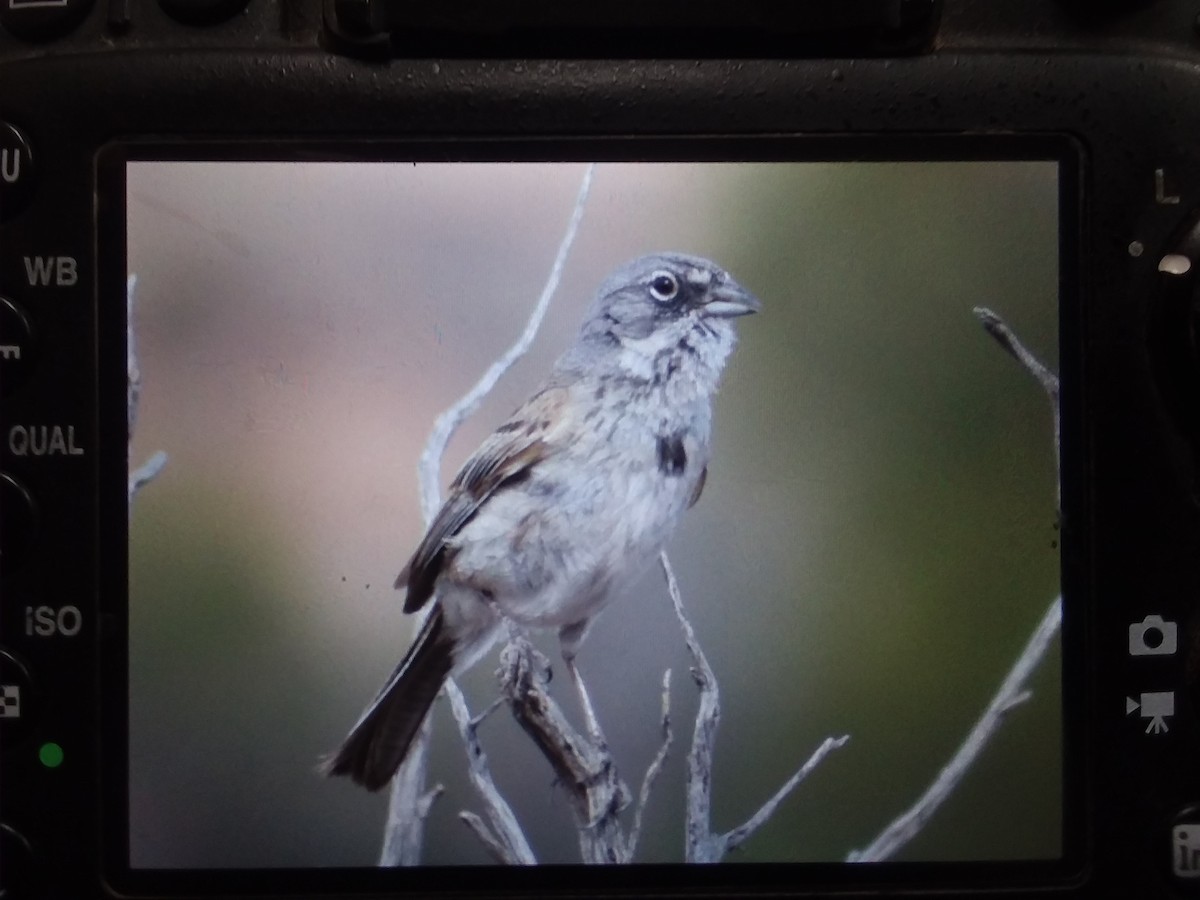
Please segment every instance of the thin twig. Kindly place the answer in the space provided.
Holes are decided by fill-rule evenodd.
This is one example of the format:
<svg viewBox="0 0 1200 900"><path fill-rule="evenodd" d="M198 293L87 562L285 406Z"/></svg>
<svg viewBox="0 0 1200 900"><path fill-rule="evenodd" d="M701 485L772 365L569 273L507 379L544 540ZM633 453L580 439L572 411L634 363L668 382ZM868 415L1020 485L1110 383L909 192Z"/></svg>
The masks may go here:
<svg viewBox="0 0 1200 900"><path fill-rule="evenodd" d="M438 474L445 449L449 441L465 419L473 413L499 380L527 351L537 333L560 280L562 271L578 230L592 184L595 167L594 162L586 167L570 220L561 241L551 270L538 301L519 339L490 367L473 387L456 403L437 418L420 460L422 511L425 522L431 521L441 504Z"/></svg>
<svg viewBox="0 0 1200 900"><path fill-rule="evenodd" d="M838 738L826 738L813 754L769 800L752 816L744 823L728 832L721 839L724 854L736 849L758 830L774 813L777 807L824 759L829 753L844 746L849 741L849 735L844 735Z"/></svg>
<svg viewBox="0 0 1200 900"><path fill-rule="evenodd" d="M1061 595L1053 601L1025 647L980 719L954 756L918 801L907 811L891 823L864 850L852 852L848 857L847 862L877 862L889 859L920 831L940 806L952 793L984 747L988 744L1019 697L1027 698L1031 693L1024 688L1024 683L1038 666L1059 629L1061 622Z"/></svg>
<svg viewBox="0 0 1200 900"><path fill-rule="evenodd" d="M667 554L664 549L658 556L676 615L683 631L687 648L693 660L692 676L700 692L699 708L696 717L691 748L688 755L688 789L685 831L685 862L711 862L720 858L711 829L711 780L716 733L720 718L719 688L713 671L696 637L694 629L684 613L681 593Z"/></svg>
<svg viewBox="0 0 1200 900"><path fill-rule="evenodd" d="M1046 392L1053 397L1057 397L1059 389L1059 379L1027 349L1001 317L987 307L975 307L973 311L987 332L1008 352L1039 380Z"/></svg>
<svg viewBox="0 0 1200 900"><path fill-rule="evenodd" d="M128 498L130 505L143 486L155 479L165 466L169 458L165 451L159 450L154 453L142 466L130 473L128 485Z"/></svg>
<svg viewBox="0 0 1200 900"><path fill-rule="evenodd" d="M985 307L976 307L973 311L987 332L1028 371L1038 380L1051 403L1053 417L1057 491L1056 496L1056 508L1061 518L1061 434L1060 379L1026 348L1007 324L996 313Z"/></svg>
<svg viewBox="0 0 1200 900"><path fill-rule="evenodd" d="M670 691L671 669L664 671L661 700L661 726L663 738L658 751L645 772L627 841L628 854L631 859L635 853L641 832L643 815L654 785L665 763L673 738L670 715Z"/></svg>
<svg viewBox="0 0 1200 900"><path fill-rule="evenodd" d="M128 441L131 447L139 411L141 390L141 374L136 353L133 310L137 281L136 274L130 274L127 279L127 419ZM137 469L130 472L128 479L127 499L130 509L138 492L161 472L168 459L167 454L159 449Z"/></svg>

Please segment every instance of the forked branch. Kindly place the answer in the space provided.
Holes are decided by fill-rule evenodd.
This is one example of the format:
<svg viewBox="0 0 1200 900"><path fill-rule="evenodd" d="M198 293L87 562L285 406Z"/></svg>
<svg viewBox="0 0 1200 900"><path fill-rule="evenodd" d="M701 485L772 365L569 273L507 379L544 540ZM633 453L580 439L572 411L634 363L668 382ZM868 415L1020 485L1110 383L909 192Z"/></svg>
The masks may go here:
<svg viewBox="0 0 1200 900"><path fill-rule="evenodd" d="M813 754L763 806L742 824L723 834L714 834L711 830L711 801L716 733L720 718L719 689L715 675L683 610L682 595L665 550L660 555L660 563L677 618L684 633L686 645L693 660L692 676L701 694L688 761L685 862L719 863L726 854L740 846L769 820L779 805L816 767L830 752L845 745L850 737L826 738Z"/></svg>

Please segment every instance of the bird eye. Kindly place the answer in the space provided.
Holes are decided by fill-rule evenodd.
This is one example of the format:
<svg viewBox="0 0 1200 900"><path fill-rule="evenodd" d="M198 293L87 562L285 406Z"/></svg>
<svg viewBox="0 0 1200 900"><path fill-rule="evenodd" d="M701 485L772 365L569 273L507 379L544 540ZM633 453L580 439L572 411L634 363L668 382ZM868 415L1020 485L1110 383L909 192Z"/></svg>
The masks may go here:
<svg viewBox="0 0 1200 900"><path fill-rule="evenodd" d="M668 273L661 272L654 275L650 285L650 290L655 299L664 302L673 299L679 291L679 283L674 276Z"/></svg>

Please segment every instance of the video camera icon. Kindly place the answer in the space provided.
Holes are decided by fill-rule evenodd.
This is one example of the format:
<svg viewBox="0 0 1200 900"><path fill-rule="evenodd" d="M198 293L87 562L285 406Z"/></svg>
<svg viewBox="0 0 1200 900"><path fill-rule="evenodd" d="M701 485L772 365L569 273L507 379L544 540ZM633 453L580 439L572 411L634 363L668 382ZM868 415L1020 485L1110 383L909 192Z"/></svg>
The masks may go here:
<svg viewBox="0 0 1200 900"><path fill-rule="evenodd" d="M1142 621L1129 624L1128 647L1130 656L1171 655L1176 654L1178 642L1178 627L1176 622L1164 620L1160 615L1147 615Z"/></svg>
<svg viewBox="0 0 1200 900"><path fill-rule="evenodd" d="M1159 692L1142 692L1138 701L1128 696L1126 700L1126 714L1128 715L1140 709L1142 718L1146 718L1151 720L1146 729L1146 733L1160 734L1169 731L1166 719L1174 715L1175 701L1174 691L1161 691Z"/></svg>

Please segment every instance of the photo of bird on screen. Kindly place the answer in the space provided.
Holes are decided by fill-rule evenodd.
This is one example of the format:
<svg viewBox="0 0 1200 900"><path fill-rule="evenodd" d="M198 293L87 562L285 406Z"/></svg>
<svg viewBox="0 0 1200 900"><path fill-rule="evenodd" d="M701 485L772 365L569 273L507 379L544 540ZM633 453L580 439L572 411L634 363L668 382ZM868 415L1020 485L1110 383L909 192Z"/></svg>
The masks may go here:
<svg viewBox="0 0 1200 900"><path fill-rule="evenodd" d="M476 664L499 638L505 618L523 627L557 630L567 670L586 710L589 706L575 667L576 654L595 615L649 566L703 490L711 451L714 394L737 337L733 319L760 311L761 302L712 261L678 252L642 256L615 270L601 285L573 344L558 360L545 383L481 444L453 481L447 499L394 584L407 592L403 610L410 614L434 604L413 645L324 768L329 775L344 775L373 792L387 785L403 761L445 679Z"/></svg>

